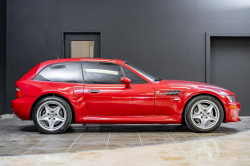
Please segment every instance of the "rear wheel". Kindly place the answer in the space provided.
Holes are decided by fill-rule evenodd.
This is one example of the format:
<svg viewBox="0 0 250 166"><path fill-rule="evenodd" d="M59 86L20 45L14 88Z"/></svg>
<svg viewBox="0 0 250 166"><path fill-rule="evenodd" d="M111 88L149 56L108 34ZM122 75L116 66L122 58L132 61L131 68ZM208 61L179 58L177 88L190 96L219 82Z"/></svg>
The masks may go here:
<svg viewBox="0 0 250 166"><path fill-rule="evenodd" d="M72 118L72 112L70 107L66 101L58 97L46 97L37 102L34 108L32 116L34 123L38 130L42 132L42 133L46 133L55 134L64 132L69 126L71 124Z"/></svg>
<svg viewBox="0 0 250 166"><path fill-rule="evenodd" d="M203 96L198 96L192 99L188 104L185 111L185 121L189 128L196 132L202 132L206 133L207 132L211 132L215 130L221 125L224 115L223 108L219 101L215 98L211 96L205 95L201 95Z"/></svg>

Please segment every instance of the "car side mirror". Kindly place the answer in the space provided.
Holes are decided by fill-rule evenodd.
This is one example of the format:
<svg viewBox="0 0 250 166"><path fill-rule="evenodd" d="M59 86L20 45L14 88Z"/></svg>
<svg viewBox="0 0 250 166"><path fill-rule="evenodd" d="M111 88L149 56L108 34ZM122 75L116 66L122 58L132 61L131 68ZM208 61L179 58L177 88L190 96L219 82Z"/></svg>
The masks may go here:
<svg viewBox="0 0 250 166"><path fill-rule="evenodd" d="M121 80L122 83L126 85L126 88L131 88L132 87L130 83L131 83L131 80L130 79L126 77L122 77Z"/></svg>

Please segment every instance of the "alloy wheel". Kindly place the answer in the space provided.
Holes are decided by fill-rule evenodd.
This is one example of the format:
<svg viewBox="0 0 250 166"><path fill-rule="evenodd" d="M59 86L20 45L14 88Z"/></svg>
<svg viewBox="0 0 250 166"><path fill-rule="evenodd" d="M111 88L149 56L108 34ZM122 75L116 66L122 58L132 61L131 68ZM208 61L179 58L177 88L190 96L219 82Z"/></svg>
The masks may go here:
<svg viewBox="0 0 250 166"><path fill-rule="evenodd" d="M220 113L218 107L212 101L206 100L202 100L197 102L196 102L191 109L190 113L193 124L199 128L204 129L208 129L213 127L214 126L215 126L219 119L220 115Z"/></svg>
<svg viewBox="0 0 250 166"><path fill-rule="evenodd" d="M37 114L37 120L40 126L46 130L52 131L60 128L65 124L67 116L65 108L64 109L63 105L56 101L46 101L48 102L44 102L38 109Z"/></svg>

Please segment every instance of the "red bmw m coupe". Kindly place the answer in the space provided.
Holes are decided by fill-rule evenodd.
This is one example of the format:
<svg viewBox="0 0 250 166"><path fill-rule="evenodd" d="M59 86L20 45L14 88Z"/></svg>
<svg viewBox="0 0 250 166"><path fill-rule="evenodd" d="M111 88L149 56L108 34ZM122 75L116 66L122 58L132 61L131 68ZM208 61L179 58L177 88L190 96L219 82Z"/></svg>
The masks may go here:
<svg viewBox="0 0 250 166"><path fill-rule="evenodd" d="M240 121L239 115L240 106L234 93L222 88L208 84L188 81L170 80L165 80L152 76L128 62L122 60L112 59L73 58L69 59L59 59L43 62L37 65L16 82L16 99L12 101L12 108L17 117L23 120L33 120L36 127L43 133L61 133L65 131L71 123L86 124L181 124L186 125L195 132L210 132L215 130L220 126L222 122L235 122Z"/></svg>

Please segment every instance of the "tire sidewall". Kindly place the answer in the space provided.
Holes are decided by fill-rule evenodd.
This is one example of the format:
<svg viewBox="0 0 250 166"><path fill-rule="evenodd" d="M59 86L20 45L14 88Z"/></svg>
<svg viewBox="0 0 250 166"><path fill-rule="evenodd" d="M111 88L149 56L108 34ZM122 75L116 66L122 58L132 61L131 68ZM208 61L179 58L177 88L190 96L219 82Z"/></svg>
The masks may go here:
<svg viewBox="0 0 250 166"><path fill-rule="evenodd" d="M202 132L206 133L207 132L211 132L215 130L220 126L222 122L224 117L224 113L223 108L220 102L214 97L206 95L201 95L203 96L198 96L192 99L188 104L185 110L185 121L189 128L196 132ZM190 115L192 107L198 102L202 100L208 100L214 103L217 107L219 111L219 118L217 122L213 127L206 129L202 129L196 126L193 122Z"/></svg>
<svg viewBox="0 0 250 166"><path fill-rule="evenodd" d="M69 126L71 124L72 118L72 112L70 107L68 103L64 100L58 97L54 97L55 96L51 97L46 97L40 100L35 104L32 115L32 118L35 125L40 132L48 134L56 134L64 132ZM62 127L58 128L60 129L50 131L43 128L43 126L42 128L38 122L37 115L38 109L44 102L48 102L46 101L55 101L60 103L64 108L66 112L67 118L66 116L66 120Z"/></svg>

